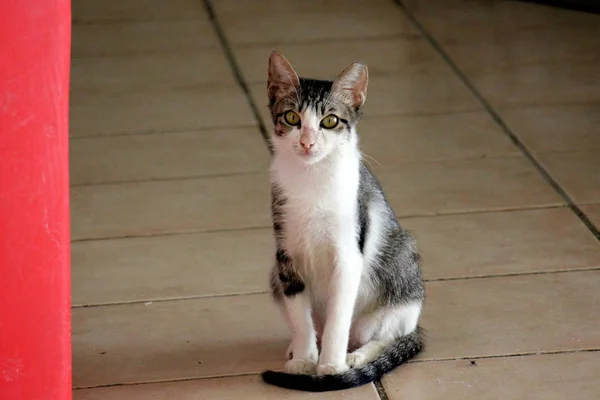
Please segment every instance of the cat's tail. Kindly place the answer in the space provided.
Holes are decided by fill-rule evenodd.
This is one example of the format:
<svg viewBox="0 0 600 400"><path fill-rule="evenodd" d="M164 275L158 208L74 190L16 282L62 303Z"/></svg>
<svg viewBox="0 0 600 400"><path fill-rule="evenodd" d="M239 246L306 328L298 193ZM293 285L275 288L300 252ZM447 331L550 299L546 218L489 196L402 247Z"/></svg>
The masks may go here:
<svg viewBox="0 0 600 400"><path fill-rule="evenodd" d="M373 361L361 367L352 369L339 375L300 375L271 371L262 372L262 379L267 383L284 388L312 392L320 392L342 390L360 386L373 382L403 363L412 358L422 351L424 347L424 332L419 326L415 331L400 338L388 347Z"/></svg>

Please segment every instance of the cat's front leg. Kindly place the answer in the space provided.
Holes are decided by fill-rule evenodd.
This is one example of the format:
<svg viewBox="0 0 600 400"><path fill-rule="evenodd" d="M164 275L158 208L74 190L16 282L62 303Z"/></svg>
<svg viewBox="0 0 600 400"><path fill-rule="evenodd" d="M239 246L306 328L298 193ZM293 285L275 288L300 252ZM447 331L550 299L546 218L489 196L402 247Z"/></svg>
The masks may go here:
<svg viewBox="0 0 600 400"><path fill-rule="evenodd" d="M330 284L329 298L327 302L327 314L323 336L317 373L321 375L327 375L343 373L349 369L346 361L351 323L362 271L362 258L357 249L354 241L349 240L347 246L340 246L337 252L336 263Z"/></svg>
<svg viewBox="0 0 600 400"><path fill-rule="evenodd" d="M281 301L284 310L292 333L292 341L286 353L291 354L291 358L286 364L285 369L287 373L302 374L315 374L317 365L318 355L316 335L312 319L311 301L306 286L295 270L293 260L282 250L278 250L277 255L277 262L278 278L281 285L283 297Z"/></svg>
<svg viewBox="0 0 600 400"><path fill-rule="evenodd" d="M292 296L285 296L284 301L286 311L289 317L290 325L292 332L292 341L290 345L291 359L286 362L285 370L289 373L300 374L314 374L316 370L318 358L318 353L316 335L312 322L311 317L310 299L307 293L299 293Z"/></svg>

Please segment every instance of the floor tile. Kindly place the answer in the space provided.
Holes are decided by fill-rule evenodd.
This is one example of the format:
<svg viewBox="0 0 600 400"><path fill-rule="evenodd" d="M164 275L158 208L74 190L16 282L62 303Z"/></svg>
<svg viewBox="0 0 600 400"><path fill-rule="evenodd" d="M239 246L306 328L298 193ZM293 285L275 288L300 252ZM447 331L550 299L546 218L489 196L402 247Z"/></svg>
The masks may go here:
<svg viewBox="0 0 600 400"><path fill-rule="evenodd" d="M499 110L500 115L510 128L532 151L537 152L560 150L579 150L600 149L600 134L598 130L600 123L600 103L596 104L568 105L546 106L527 108L516 108Z"/></svg>
<svg viewBox="0 0 600 400"><path fill-rule="evenodd" d="M144 236L171 233L179 233L259 227L267 227L271 225L270 210L270 199L268 177L262 174L167 181L85 186L71 188L72 240L133 236Z"/></svg>
<svg viewBox="0 0 600 400"><path fill-rule="evenodd" d="M274 11L266 6L256 7L253 2L251 11L241 9L230 12L217 12L217 16L228 40L233 46L242 45L297 43L312 41L326 41L344 39L359 39L409 35L414 36L417 32L413 25L404 16L393 2L379 1L367 4L361 1L353 0L350 7L347 1L324 2L320 1L311 1L299 8L294 4L293 9L285 4L280 11ZM267 1L268 4L275 4L280 2Z"/></svg>
<svg viewBox="0 0 600 400"><path fill-rule="evenodd" d="M449 72L449 68L442 59L423 38L417 36L409 39L400 39L396 38L375 40L359 40L304 44L285 44L277 46L277 50L287 57L299 74L309 77L324 77L333 78L348 65L354 62L359 62L367 65L370 77L385 75L412 75L424 73L430 73ZM241 47L235 49L235 55L247 82L254 83L264 83L267 77L267 68L269 55L273 50L273 46Z"/></svg>
<svg viewBox="0 0 600 400"><path fill-rule="evenodd" d="M453 159L481 158L514 155L520 154L516 148L486 112L465 112L465 113L431 115L389 117L367 118L359 123L360 146L367 163L372 165L373 169L401 164L406 162L425 161L436 161Z"/></svg>
<svg viewBox="0 0 600 400"><path fill-rule="evenodd" d="M258 372L266 368L282 369L289 333L267 294L263 294L98 307L77 308L73 310L74 386L81 387L109 384L202 377ZM428 347L420 359L436 359L561 351L596 348L600 347L600 323L595 316L598 310L594 295L600 282L600 271L593 271L465 280L446 282L432 282L427 285L428 298L422 323L428 331Z"/></svg>
<svg viewBox="0 0 600 400"><path fill-rule="evenodd" d="M475 367L467 360L424 363L408 365L385 377L383 383L390 400L415 399L441 399L450 400L503 398L510 399L553 400L571 399L576 400L586 400L594 398L600 391L600 382L597 378L599 368L598 353L585 353L558 354L477 360Z"/></svg>
<svg viewBox="0 0 600 400"><path fill-rule="evenodd" d="M592 271L475 279L429 283L426 288L427 298L421 325L427 330L427 347L420 359L433 359L462 358L576 350L600 348L600 321L597 317L599 307L596 294L600 283L600 270Z"/></svg>
<svg viewBox="0 0 600 400"><path fill-rule="evenodd" d="M227 378L207 379L189 381L115 387L80 390L73 392L74 400L145 400L149 398L156 400L197 400L201 399L222 400L254 399L275 400L302 400L315 398L315 394L278 388L264 384L258 375ZM375 387L371 384L362 387L345 391L320 393L317 398L325 400L336 400L340 398L347 400L379 400Z"/></svg>
<svg viewBox="0 0 600 400"><path fill-rule="evenodd" d="M392 77L374 77L369 80L367 100L363 109L364 113L363 119L387 116L445 113L467 111L477 111L482 109L481 105L463 83L454 74L420 74L409 77L396 76ZM271 120L267 107L266 84L251 85L251 92L254 100L258 107L265 122L271 127ZM337 71L328 76L319 78L334 79Z"/></svg>
<svg viewBox="0 0 600 400"><path fill-rule="evenodd" d="M586 29L590 32L599 32L598 19L595 15L535 4L528 2L515 2L511 1L501 2L474 1L469 3L469 7L464 7L461 1L431 0L404 0L403 3L410 11L438 41L444 44L468 43L488 41L492 45L508 37L518 37L524 34L527 38L529 33L538 32L544 34L550 31L560 31L566 34L573 29L578 30Z"/></svg>
<svg viewBox="0 0 600 400"><path fill-rule="evenodd" d="M394 167L376 170L376 175L380 181L391 205L399 216L429 215L539 207L563 205L561 200L541 177L528 161L520 157L505 158L466 160L455 160L433 163L409 163Z"/></svg>
<svg viewBox="0 0 600 400"><path fill-rule="evenodd" d="M154 381L260 372L265 369L281 369L286 361L284 355L289 342L289 330L267 294L261 295L249 295L112 306L77 308L73 310L73 387L85 387L110 384Z"/></svg>
<svg viewBox="0 0 600 400"><path fill-rule="evenodd" d="M166 53L198 53L207 48L219 48L219 42L209 21L152 21L150 22L139 22L100 24L75 24L72 28L72 57L84 57Z"/></svg>
<svg viewBox="0 0 600 400"><path fill-rule="evenodd" d="M452 278L553 271L587 268L594 268L600 266L600 244L569 208L565 208L532 210L401 219L401 224L415 235L423 258L423 271L426 279L447 279Z"/></svg>
<svg viewBox="0 0 600 400"><path fill-rule="evenodd" d="M267 291L268 273L273 262L274 248L271 228L264 229L177 235L80 242L72 243L72 304L79 305L140 301L198 296L224 295Z"/></svg>
<svg viewBox="0 0 600 400"><path fill-rule="evenodd" d="M583 212L587 215L596 226L596 227L600 229L600 204L593 204L595 205L590 205L582 206L581 208Z"/></svg>
<svg viewBox="0 0 600 400"><path fill-rule="evenodd" d="M203 19L208 18L201 2L193 0L106 0L101 2L94 0L74 0L72 6L73 23L76 23L140 21L173 20L184 20Z"/></svg>
<svg viewBox="0 0 600 400"><path fill-rule="evenodd" d="M256 123L243 94L237 87L223 86L223 87L199 90L153 91L144 93L138 92L123 94L88 94L72 91L70 114L70 136L75 137L148 132L181 131L210 128L251 126Z"/></svg>
<svg viewBox="0 0 600 400"><path fill-rule="evenodd" d="M495 72L479 72L467 73L467 77L474 85L484 98L488 100L494 107L541 105L600 102L600 71L597 67L598 61L592 61L573 64L568 62L543 65L533 65L517 66L507 71Z"/></svg>
<svg viewBox="0 0 600 400"><path fill-rule="evenodd" d="M332 17L341 12L364 12L368 7L378 9L384 9L390 12L397 12L398 8L390 6L389 1L383 0L370 0L367 8L363 0L330 0L326 1L318 0L307 0L296 2L291 2L275 0L258 0L251 2L244 0L212 0L213 7L218 15L230 13L245 14L260 14L264 15L273 14L288 14L292 15L296 12L307 12L324 13Z"/></svg>
<svg viewBox="0 0 600 400"><path fill-rule="evenodd" d="M72 185L157 179L193 177L224 174L268 172L269 154L257 128L245 129L222 129L188 132L135 135L125 135L72 139L70 143L70 172Z"/></svg>
<svg viewBox="0 0 600 400"><path fill-rule="evenodd" d="M539 154L538 157L543 164L558 181L561 186L569 193L577 204L595 203L600 202L600 149L585 151L561 152L552 152Z"/></svg>
<svg viewBox="0 0 600 400"><path fill-rule="evenodd" d="M500 27L486 26L478 36L467 30L458 30L463 35L471 33L470 37L443 44L444 49L456 63L461 70L470 72L485 71L507 71L523 65L544 65L552 63L586 63L600 60L600 43L597 39L600 30L583 28L579 29L560 29L550 28L546 30L536 29L515 31L509 23Z"/></svg>
<svg viewBox="0 0 600 400"><path fill-rule="evenodd" d="M375 77L369 80L368 96L364 108L364 118L369 118L388 115L417 114L443 113L450 112L481 110L481 105L463 83L453 74L439 73L441 74L420 74L407 77Z"/></svg>
<svg viewBox="0 0 600 400"><path fill-rule="evenodd" d="M203 49L201 54L163 54L105 57L88 57L71 60L71 85L78 91L101 92L131 92L137 90L155 90L179 88L188 88L203 85L221 86L226 85L235 86L236 82L221 49Z"/></svg>

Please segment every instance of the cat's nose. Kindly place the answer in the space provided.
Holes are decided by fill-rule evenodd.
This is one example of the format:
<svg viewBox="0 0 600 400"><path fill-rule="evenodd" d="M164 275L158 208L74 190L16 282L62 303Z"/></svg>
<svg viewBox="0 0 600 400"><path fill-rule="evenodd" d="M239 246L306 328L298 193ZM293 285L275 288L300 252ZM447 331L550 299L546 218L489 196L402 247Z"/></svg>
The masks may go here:
<svg viewBox="0 0 600 400"><path fill-rule="evenodd" d="M314 142L310 141L302 141L301 139L300 143L302 147L306 150L308 150L312 147L314 146Z"/></svg>
<svg viewBox="0 0 600 400"><path fill-rule="evenodd" d="M314 146L314 145L316 141L316 134L313 132L306 132L301 135L300 139L300 143L306 152L307 151Z"/></svg>

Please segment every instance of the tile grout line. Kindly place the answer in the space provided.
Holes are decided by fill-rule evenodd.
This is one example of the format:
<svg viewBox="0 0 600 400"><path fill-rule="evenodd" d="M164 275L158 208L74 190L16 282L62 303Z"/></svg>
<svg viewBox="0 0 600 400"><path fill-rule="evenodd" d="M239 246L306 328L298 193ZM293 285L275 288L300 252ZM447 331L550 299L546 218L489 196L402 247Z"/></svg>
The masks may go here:
<svg viewBox="0 0 600 400"><path fill-rule="evenodd" d="M109 388L127 386L136 386L156 384L160 384L177 383L184 382L205 380L214 379L221 379L241 377L252 376L259 376L260 373L243 373L227 375L204 376L184 378L175 378L166 380L146 381L123 383L105 384L85 386L75 387L71 390L87 390L105 388Z"/></svg>
<svg viewBox="0 0 600 400"><path fill-rule="evenodd" d="M381 381L381 379L378 379L373 382L373 384L378 395L380 400L389 400L389 397Z"/></svg>
<svg viewBox="0 0 600 400"><path fill-rule="evenodd" d="M265 290L261 291L254 291L239 293L211 294L213 295L193 295L180 297L137 300L131 300L101 303L79 304L73 305L70 309L96 308L109 306L138 305L142 304L146 305L150 305L154 303L164 303L178 301L208 299L247 296L266 294L270 293Z"/></svg>
<svg viewBox="0 0 600 400"><path fill-rule="evenodd" d="M191 235L200 234L243 231L266 229L273 229L269 223L268 225L216 229L195 229L183 231L175 231L159 233L141 234L134 234L118 236L98 237L86 237L71 240L71 243L83 243L97 241L103 241L127 239L133 239L159 237L168 236ZM509 212L521 212L532 211L551 210L569 208L564 203L557 205L539 205L511 208L487 209L435 213L429 214L415 214L399 215L399 219L403 220L423 218L446 217L486 214L493 214ZM195 179L204 179L202 178L192 178Z"/></svg>
<svg viewBox="0 0 600 400"><path fill-rule="evenodd" d="M216 126L184 128L165 129L127 130L114 132L79 135L69 137L69 141L104 138L125 137L132 137L146 135L193 134L195 133L199 135L216 131L247 130L255 129L257 126L253 124L249 124L243 125Z"/></svg>
<svg viewBox="0 0 600 400"><path fill-rule="evenodd" d="M94 308L116 306L137 305L142 304L163 303L180 301L221 298L260 295L270 293L266 290L254 291L236 293L230 293L206 295L192 295L180 297L161 298L138 300L127 300L121 301L100 303L78 304L72 306L71 309ZM600 266L591 266L564 270L530 271L518 273L502 273L476 276L461 276L442 278L424 279L424 283L450 282L455 281L464 281L489 279L536 276L545 275L554 275L571 273L600 271Z"/></svg>
<svg viewBox="0 0 600 400"><path fill-rule="evenodd" d="M209 16L210 21L221 45L225 56L234 74L235 79L244 93L248 104L258 125L258 128L264 141L268 148L270 153L272 153L272 148L267 130L258 108L251 95L249 87L243 75L223 30L219 22L211 0L201 0Z"/></svg>
<svg viewBox="0 0 600 400"><path fill-rule="evenodd" d="M272 229L272 227L269 223L268 225L229 228L197 230L177 231L166 232L160 233L138 234L104 237L90 237L70 240L72 244L77 243L86 243L100 241L107 241L129 239L159 238L164 237L188 235L210 234L232 232L243 232L257 230Z"/></svg>
<svg viewBox="0 0 600 400"><path fill-rule="evenodd" d="M499 359L507 358L526 357L530 357L542 355L576 354L581 353L593 353L600 352L600 348L584 348L582 349L552 350L542 351L532 351L520 353L499 354L493 355L471 356L463 356L435 358L423 360L411 360L406 363L408 364L421 364L439 362L474 360Z"/></svg>
<svg viewBox="0 0 600 400"><path fill-rule="evenodd" d="M600 348L589 348L585 349L563 350L555 350L536 352L530 352L500 355L475 356L471 357L454 357L423 360L411 360L405 364L422 364L440 362L444 362L472 360L500 359L522 357L531 357L547 355L562 355L584 353L596 353L600 352ZM77 387L73 387L73 390L86 390L127 386L136 386L156 384L163 384L216 379L223 379L241 377L254 376L258 377L260 372L252 372L250 373L244 373L225 375L213 375L183 378L176 378L164 380L146 381L125 383L103 384ZM385 390L379 391L376 384L381 382L379 381L374 382L378 394L381 400L390 400Z"/></svg>
<svg viewBox="0 0 600 400"><path fill-rule="evenodd" d="M167 177L155 177L132 179L126 180L104 181L75 183L70 185L70 188L78 188L96 186L103 186L135 184L143 183L162 182L197 180L216 178L244 177L253 176L259 176L264 175L264 172L258 171L255 172L242 171L238 172L229 172L210 174Z"/></svg>
<svg viewBox="0 0 600 400"><path fill-rule="evenodd" d="M553 178L549 171L539 162L533 154L514 132L507 125L499 114L470 81L439 43L404 5L401 0L392 0L415 26L434 49L451 68L459 78L466 86L512 142L533 165L543 178L561 198L592 234L600 241L600 231L589 218L573 200L569 194L560 185L557 180Z"/></svg>

